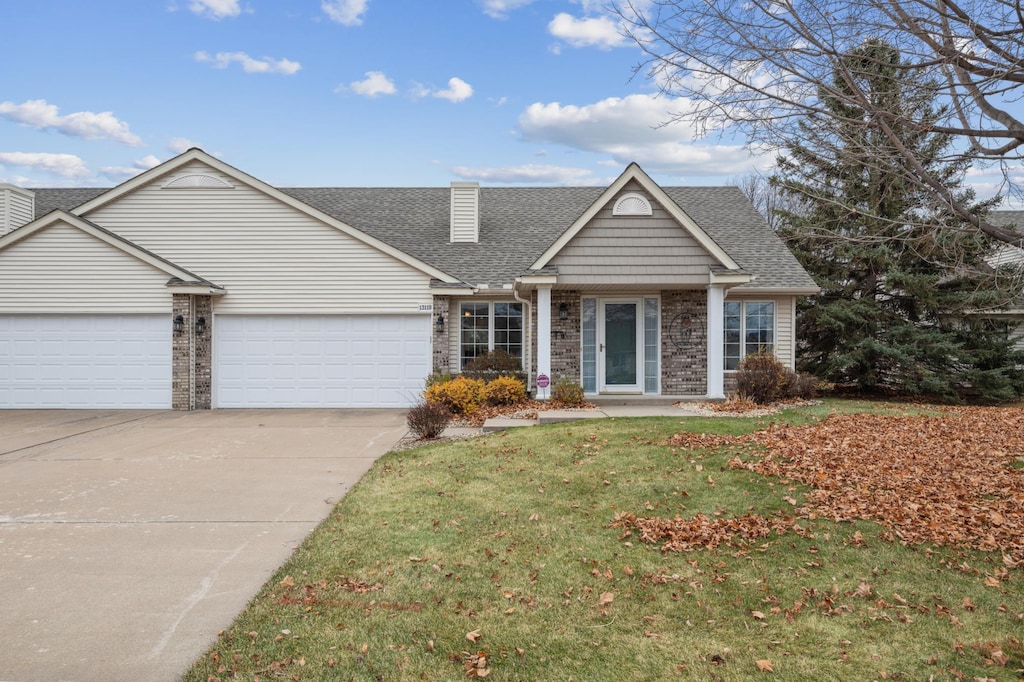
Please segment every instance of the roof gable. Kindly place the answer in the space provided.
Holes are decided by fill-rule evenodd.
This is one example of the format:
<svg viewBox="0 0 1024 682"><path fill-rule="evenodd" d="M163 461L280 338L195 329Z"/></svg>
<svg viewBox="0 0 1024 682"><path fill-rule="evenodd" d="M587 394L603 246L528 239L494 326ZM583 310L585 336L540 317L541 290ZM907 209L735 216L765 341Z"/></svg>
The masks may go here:
<svg viewBox="0 0 1024 682"><path fill-rule="evenodd" d="M157 182L162 178L195 161L203 163L237 182L264 193L274 199L325 223L354 238L392 257L433 278L450 283L459 282L455 277L392 246L270 185L196 148L191 149L105 192L86 201L75 209L76 214L85 216L150 183ZM189 183L192 188L203 184ZM204 186L214 189L215 185L208 184Z"/></svg>
<svg viewBox="0 0 1024 682"><path fill-rule="evenodd" d="M531 269L541 269L550 264L553 258L587 226L600 211L606 208L631 182L635 182L644 190L710 255L722 266L730 270L741 270L739 266L726 251L719 246L681 207L634 162L629 165L626 169L556 241L532 264Z"/></svg>
<svg viewBox="0 0 1024 682"><path fill-rule="evenodd" d="M223 289L215 284L128 240L86 219L62 210L56 210L0 238L0 254L5 249L24 240L29 239L58 223L68 225L135 258L165 273L173 280L178 280L179 286L203 288L211 293L222 293Z"/></svg>

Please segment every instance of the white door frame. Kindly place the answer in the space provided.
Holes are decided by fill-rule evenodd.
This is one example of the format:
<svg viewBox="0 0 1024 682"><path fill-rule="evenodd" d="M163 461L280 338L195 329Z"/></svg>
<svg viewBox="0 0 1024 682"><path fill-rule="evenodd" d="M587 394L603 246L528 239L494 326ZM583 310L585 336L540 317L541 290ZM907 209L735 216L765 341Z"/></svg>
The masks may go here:
<svg viewBox="0 0 1024 682"><path fill-rule="evenodd" d="M644 387L644 366L643 362L644 342L643 325L644 315L643 297L597 297L597 368L598 390L600 394L622 393L627 394L642 394ZM606 304L634 304L635 315L634 339L635 347L635 365L634 372L635 380L634 384L608 384L607 370L606 335Z"/></svg>

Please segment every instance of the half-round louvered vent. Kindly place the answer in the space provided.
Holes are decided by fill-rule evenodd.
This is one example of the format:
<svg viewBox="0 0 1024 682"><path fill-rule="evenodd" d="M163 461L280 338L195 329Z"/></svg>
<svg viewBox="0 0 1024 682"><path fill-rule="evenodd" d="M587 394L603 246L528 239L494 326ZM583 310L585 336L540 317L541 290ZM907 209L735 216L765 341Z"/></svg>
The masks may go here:
<svg viewBox="0 0 1024 682"><path fill-rule="evenodd" d="M178 177L164 185L165 189L205 188L214 189L226 189L234 187L230 183L213 175L200 173L195 173Z"/></svg>
<svg viewBox="0 0 1024 682"><path fill-rule="evenodd" d="M652 208L650 202L644 197L638 194L630 193L623 196L616 201L613 208L613 215L620 216L648 216L652 215Z"/></svg>

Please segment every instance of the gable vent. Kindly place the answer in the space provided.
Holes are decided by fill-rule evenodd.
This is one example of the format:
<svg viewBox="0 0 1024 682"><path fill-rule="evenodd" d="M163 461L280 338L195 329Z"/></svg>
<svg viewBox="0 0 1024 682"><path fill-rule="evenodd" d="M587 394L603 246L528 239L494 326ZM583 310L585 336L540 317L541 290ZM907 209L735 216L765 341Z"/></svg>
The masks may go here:
<svg viewBox="0 0 1024 682"><path fill-rule="evenodd" d="M13 185L5 184L0 184L0 236L20 227L34 220L35 204L35 193Z"/></svg>
<svg viewBox="0 0 1024 682"><path fill-rule="evenodd" d="M225 180L210 174L196 173L181 176L167 183L162 187L166 189L205 188L210 189L229 189L234 187Z"/></svg>
<svg viewBox="0 0 1024 682"><path fill-rule="evenodd" d="M477 243L479 239L479 182L451 182L451 208L450 239L451 243Z"/></svg>
<svg viewBox="0 0 1024 682"><path fill-rule="evenodd" d="M634 193L628 193L619 198L614 204L612 213L616 216L648 216L652 215L652 207L650 203L644 196Z"/></svg>

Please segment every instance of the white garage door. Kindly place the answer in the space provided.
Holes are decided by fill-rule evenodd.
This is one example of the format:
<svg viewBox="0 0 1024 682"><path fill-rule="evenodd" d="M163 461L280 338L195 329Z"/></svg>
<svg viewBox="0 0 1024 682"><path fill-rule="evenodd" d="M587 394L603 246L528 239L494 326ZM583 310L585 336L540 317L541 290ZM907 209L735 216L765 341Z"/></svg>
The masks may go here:
<svg viewBox="0 0 1024 682"><path fill-rule="evenodd" d="M171 407L171 321L169 315L0 315L0 408L133 408L166 409Z"/></svg>
<svg viewBox="0 0 1024 682"><path fill-rule="evenodd" d="M216 342L215 399L217 407L403 407L409 405L420 393L430 368L430 315L411 316L217 316L214 325Z"/></svg>

